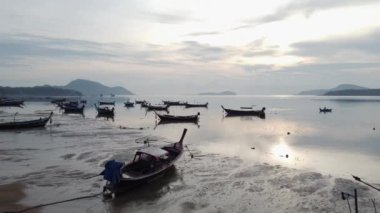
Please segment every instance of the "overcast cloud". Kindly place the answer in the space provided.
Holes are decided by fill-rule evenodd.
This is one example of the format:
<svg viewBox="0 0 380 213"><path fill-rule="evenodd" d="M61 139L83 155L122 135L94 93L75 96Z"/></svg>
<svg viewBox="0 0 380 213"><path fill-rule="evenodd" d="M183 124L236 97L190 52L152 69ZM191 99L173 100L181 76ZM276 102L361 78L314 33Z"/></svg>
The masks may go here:
<svg viewBox="0 0 380 213"><path fill-rule="evenodd" d="M273 1L267 2L238 0L234 2L221 2L205 1L201 6L192 0L171 1L127 1L117 0L108 2L87 0L81 1L68 0L64 1L29 1L14 0L0 2L0 86L28 86L45 84L62 85L78 78L100 81L111 86L121 85L138 94L185 94L230 89L242 94L293 94L299 91L317 88L330 88L342 83L352 83L374 88L380 88L380 83L373 79L380 79L379 65L380 53L380 25L379 2L374 0L354 1L333 0ZM342 10L347 13L342 16Z"/></svg>

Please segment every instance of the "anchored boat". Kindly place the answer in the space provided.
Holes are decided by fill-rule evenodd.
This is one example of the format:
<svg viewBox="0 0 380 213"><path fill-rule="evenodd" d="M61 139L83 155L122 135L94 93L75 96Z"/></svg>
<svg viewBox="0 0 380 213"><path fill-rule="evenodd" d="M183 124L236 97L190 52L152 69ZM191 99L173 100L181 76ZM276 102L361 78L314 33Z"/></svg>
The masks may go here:
<svg viewBox="0 0 380 213"><path fill-rule="evenodd" d="M114 160L108 161L105 165L105 169L101 174L107 182L103 189L103 196L117 195L139 185L149 182L167 172L182 155L184 150L183 141L188 129L184 129L181 137L178 142L160 147L153 147L149 146L137 151L132 161L126 164Z"/></svg>

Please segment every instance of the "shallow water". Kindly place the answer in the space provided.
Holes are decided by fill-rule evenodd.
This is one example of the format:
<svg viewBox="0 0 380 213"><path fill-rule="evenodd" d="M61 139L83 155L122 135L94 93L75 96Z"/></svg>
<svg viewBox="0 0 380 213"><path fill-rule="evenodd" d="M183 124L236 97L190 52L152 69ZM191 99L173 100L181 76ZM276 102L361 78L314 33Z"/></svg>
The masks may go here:
<svg viewBox="0 0 380 213"><path fill-rule="evenodd" d="M190 102L209 102L209 108L196 108L186 109L180 106L170 106L170 113L183 115L201 113L199 125L189 124L173 124L157 125L154 112L147 112L138 105L133 108L124 108L122 102L125 98L118 98L115 120L96 118L96 114L90 100L83 116L62 114L50 103L35 102L27 103L25 108L0 108L0 120L13 119L12 114L18 112L16 119L26 119L36 112L42 113L46 110L54 110L53 122L48 124L46 128L23 131L0 131L0 181L2 185L19 181L25 186L25 197L19 202L26 207L100 192L104 183L100 177L87 179L100 172L105 161L110 159L127 160L132 158L136 150L145 145L141 142L147 137L152 139L151 146L166 144L169 141L178 141L184 127L189 130L185 140L195 157L191 159L187 152L176 164L176 167L163 177L112 201L105 202L99 197L41 208L42 212L224 212L281 212L348 212L347 203L340 198L340 191L353 193L353 187L359 190L359 204L362 212L374 212L369 198L380 199L380 193L354 182L350 175L355 174L372 183L380 185L380 171L378 165L380 158L380 135L378 127L380 123L380 115L377 111L380 105L380 99L367 97L350 97L346 98L328 97L270 96L178 96L176 97L138 97L158 104L162 99L178 100L186 100ZM254 108L266 107L266 120L255 117L224 117L220 105L230 108L255 105ZM319 107L333 107L333 113L319 113Z"/></svg>

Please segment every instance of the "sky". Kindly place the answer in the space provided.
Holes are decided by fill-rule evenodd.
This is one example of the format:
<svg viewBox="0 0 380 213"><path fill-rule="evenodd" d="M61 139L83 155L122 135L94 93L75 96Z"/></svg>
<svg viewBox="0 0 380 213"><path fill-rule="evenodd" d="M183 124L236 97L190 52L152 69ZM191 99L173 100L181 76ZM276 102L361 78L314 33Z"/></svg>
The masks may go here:
<svg viewBox="0 0 380 213"><path fill-rule="evenodd" d="M216 0L37 0L30 1L16 0L0 0L0 86L64 85L78 78L98 81L109 86L122 86L137 94L158 95L195 94L201 92L213 92L229 90L242 94L295 94L303 90L331 88L343 83L351 83L371 88L380 88L380 0L236 0L232 1Z"/></svg>

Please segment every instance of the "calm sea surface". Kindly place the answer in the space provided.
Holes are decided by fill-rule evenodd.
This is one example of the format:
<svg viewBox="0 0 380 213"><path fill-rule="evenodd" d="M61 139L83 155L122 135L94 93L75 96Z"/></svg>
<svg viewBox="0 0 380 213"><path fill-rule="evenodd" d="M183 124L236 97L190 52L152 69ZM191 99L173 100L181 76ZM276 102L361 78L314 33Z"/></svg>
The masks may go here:
<svg viewBox="0 0 380 213"><path fill-rule="evenodd" d="M380 193L352 180L351 174L359 176L380 187L380 98L363 97L261 96L192 96L153 97L137 97L157 104L164 100L179 100L194 103L209 103L208 108L195 108L187 109L182 106L170 106L170 114L185 115L200 113L199 124L157 124L154 112L147 112L138 105L133 108L125 108L123 102L129 97L116 97L115 119L97 118L93 104L97 99L90 99L83 115L64 114L51 104L42 102L26 102L25 108L0 108L0 121L12 120L15 112L19 113L15 119L38 117L30 114L44 113L48 110L54 110L53 122L45 128L22 131L0 131L0 184L19 182L23 184L26 195L20 202L26 207L100 192L104 183L101 177L86 179L102 171L104 163L109 159L130 160L137 149L144 146L143 139L150 138L152 147L178 140L184 128L189 129L184 142L195 156L192 160L187 152L176 164L175 168L163 177L112 201L104 201L99 197L60 204L43 208L40 212L348 212L347 203L340 198L340 191L353 193L354 187L359 190L359 203L363 212L374 211L369 198L380 200ZM225 117L221 107L238 109L242 106L266 107L266 118L250 117ZM319 107L333 108L332 113L319 113Z"/></svg>

